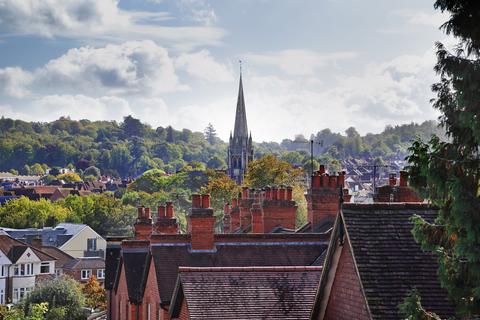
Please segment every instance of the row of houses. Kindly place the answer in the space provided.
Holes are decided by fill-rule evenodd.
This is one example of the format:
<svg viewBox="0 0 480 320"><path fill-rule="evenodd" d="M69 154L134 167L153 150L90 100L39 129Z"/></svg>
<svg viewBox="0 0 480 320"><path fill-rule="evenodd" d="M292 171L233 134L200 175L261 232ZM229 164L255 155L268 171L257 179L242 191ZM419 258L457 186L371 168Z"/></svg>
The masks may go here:
<svg viewBox="0 0 480 320"><path fill-rule="evenodd" d="M32 229L20 229L0 228L0 304L16 303L30 293L38 282L63 275L67 275L80 282L85 282L94 275L102 284L105 278L105 257L106 241L87 225L71 224L64 223L54 228Z"/></svg>
<svg viewBox="0 0 480 320"><path fill-rule="evenodd" d="M453 306L440 286L436 274L436 260L432 253L423 252L412 236L410 217L415 213L432 222L435 218L438 210L423 201L408 187L407 176L401 173L400 181L391 176L388 187L376 190L379 195L372 204L349 203L350 198L345 186L345 174L330 175L322 168L312 178L306 197L308 205L308 222L296 229L293 223L295 203L288 187L275 187L258 190L244 189L239 197L226 206L223 233L215 233L215 219L208 195L193 195L191 210L187 218L188 234L179 234L177 222L169 205L158 207L154 216L149 208L139 208L134 239L110 238L107 245L105 286L108 297L108 318L121 320L190 319L402 319L397 307L412 289L417 288L423 298L422 302L425 308L446 318L454 314Z"/></svg>

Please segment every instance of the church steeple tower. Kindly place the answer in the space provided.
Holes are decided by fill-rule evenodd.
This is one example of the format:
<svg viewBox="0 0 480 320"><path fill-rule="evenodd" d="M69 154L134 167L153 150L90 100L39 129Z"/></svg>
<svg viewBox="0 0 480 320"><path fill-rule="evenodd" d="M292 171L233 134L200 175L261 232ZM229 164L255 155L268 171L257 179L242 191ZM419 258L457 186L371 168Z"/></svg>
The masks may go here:
<svg viewBox="0 0 480 320"><path fill-rule="evenodd" d="M237 102L234 128L233 137L230 135L227 164L228 162L228 175L239 184L243 183L243 178L247 168L249 161L253 160L253 153L251 133L249 135L246 114L245 102L243 88L242 75L241 60L240 63L240 73L239 88Z"/></svg>

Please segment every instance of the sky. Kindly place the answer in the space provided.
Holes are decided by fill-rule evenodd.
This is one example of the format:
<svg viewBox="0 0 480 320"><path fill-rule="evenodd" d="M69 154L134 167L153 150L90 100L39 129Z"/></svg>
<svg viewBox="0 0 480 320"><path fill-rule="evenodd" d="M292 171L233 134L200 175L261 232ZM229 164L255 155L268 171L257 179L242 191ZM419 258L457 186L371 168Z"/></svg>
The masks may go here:
<svg viewBox="0 0 480 320"><path fill-rule="evenodd" d="M439 27L448 17L432 8L434 0L93 0L0 0L0 116L31 121L51 121L63 116L78 119L121 121L125 115L131 115L154 127L171 125L177 129L187 128L194 131L202 131L211 122L221 139L226 140L233 129L239 77L239 60L242 60L242 72L248 122L254 141L280 141L298 134L308 136L325 128L342 133L353 125L361 134L381 132L386 126L435 119L439 116L429 102L433 95L430 88L437 78L433 70L435 59L434 42L447 40Z"/></svg>

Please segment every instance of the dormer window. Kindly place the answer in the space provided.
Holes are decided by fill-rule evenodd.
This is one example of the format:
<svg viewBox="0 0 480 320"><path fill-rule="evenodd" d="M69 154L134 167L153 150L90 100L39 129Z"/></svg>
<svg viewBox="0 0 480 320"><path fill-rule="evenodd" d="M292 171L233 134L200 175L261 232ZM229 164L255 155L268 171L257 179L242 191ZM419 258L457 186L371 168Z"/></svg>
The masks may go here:
<svg viewBox="0 0 480 320"><path fill-rule="evenodd" d="M40 266L40 273L45 274L49 274L50 272L50 263L48 262L42 262Z"/></svg>

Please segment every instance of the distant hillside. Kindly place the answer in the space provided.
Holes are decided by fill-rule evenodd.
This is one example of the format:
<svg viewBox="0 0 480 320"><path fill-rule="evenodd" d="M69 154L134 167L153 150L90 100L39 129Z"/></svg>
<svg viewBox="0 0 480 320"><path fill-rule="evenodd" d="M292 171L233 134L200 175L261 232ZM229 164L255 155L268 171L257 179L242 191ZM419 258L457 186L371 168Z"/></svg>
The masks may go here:
<svg viewBox="0 0 480 320"><path fill-rule="evenodd" d="M82 171L91 166L98 167L102 173L121 176L136 176L151 168L158 168L173 173L189 162L196 161L213 168L225 168L227 144L216 136L214 128L210 126L205 133L191 131L187 129L176 130L171 127L164 127L153 128L142 123L137 119L127 116L121 124L114 121L93 121L85 120L75 121L68 118L63 118L47 123L28 122L4 118L0 118L0 171L16 170L23 174L39 174L47 167L63 167L70 166ZM347 129L344 135L325 129L312 136L316 141L323 141L323 146L317 145L315 149L316 156L340 159L351 157L370 158L404 157L412 140L417 135L426 140L433 134L443 135L443 131L438 128L436 121L427 121L421 124L412 124L385 128L383 133L360 136L354 128ZM279 143L255 143L255 152L256 158L266 153L274 153L295 164L305 165L309 158L309 149L308 140L301 135L292 140L286 139Z"/></svg>

